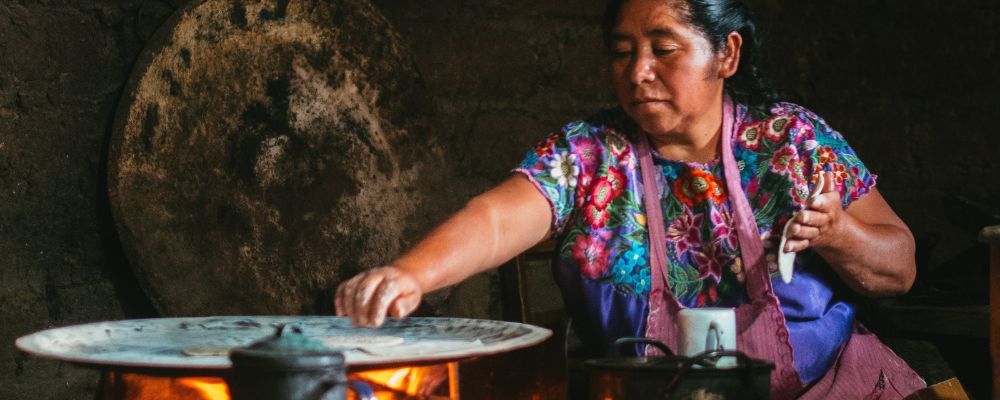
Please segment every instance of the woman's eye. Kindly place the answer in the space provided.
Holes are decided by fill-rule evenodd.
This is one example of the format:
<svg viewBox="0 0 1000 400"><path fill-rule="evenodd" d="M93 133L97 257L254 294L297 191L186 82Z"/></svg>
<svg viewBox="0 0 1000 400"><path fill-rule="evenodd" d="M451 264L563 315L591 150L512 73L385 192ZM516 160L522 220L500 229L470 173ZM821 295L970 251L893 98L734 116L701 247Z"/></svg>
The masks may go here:
<svg viewBox="0 0 1000 400"><path fill-rule="evenodd" d="M654 54L659 56L663 56L668 55L674 52L676 50L672 48L654 48L653 51Z"/></svg>

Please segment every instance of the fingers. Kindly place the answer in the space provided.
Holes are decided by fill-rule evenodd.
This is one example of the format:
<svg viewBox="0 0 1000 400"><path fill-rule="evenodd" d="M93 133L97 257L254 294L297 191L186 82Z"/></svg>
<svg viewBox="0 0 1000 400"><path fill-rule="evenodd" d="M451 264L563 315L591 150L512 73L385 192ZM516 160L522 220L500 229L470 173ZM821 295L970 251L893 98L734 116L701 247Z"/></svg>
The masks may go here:
<svg viewBox="0 0 1000 400"><path fill-rule="evenodd" d="M386 278L385 274L381 272L375 272L369 271L353 279L357 279L356 283L351 287L348 288L349 291L346 297L348 307L347 316L351 316L352 324L356 326L373 326L370 317L372 310L378 304L373 304L372 299L377 296L377 291Z"/></svg>
<svg viewBox="0 0 1000 400"><path fill-rule="evenodd" d="M820 183L818 179L816 184L822 184L821 190L816 190L814 195L806 201L806 208L795 215L793 222L788 228L786 242L783 251L788 252L802 251L821 240L823 236L838 219L838 213L842 211L839 192L832 172L824 172Z"/></svg>
<svg viewBox="0 0 1000 400"><path fill-rule="evenodd" d="M338 316L344 316L346 313L343 303L343 299L345 288L345 283L341 283L338 287L334 296L335 314Z"/></svg>
<svg viewBox="0 0 1000 400"><path fill-rule="evenodd" d="M821 232L820 228L818 227L801 224L793 223L791 227L789 227L787 239L790 240L810 240L819 236Z"/></svg>
<svg viewBox="0 0 1000 400"><path fill-rule="evenodd" d="M400 294L398 286L393 279L383 279L379 284L377 288L373 293L373 297L370 299L371 303L367 311L367 319L365 322L370 325L379 326L383 323L389 308L395 301Z"/></svg>
<svg viewBox="0 0 1000 400"><path fill-rule="evenodd" d="M356 289L362 280L366 278L371 271L366 271L353 277L339 285L335 297L335 305L337 316L346 316L351 314L351 312L354 308L354 294Z"/></svg>
<svg viewBox="0 0 1000 400"><path fill-rule="evenodd" d="M822 187L814 188L812 193L806 201L807 208L828 208L834 204L839 206L840 194L836 186L833 172L823 172L822 179L817 179L816 184L821 184Z"/></svg>
<svg viewBox="0 0 1000 400"><path fill-rule="evenodd" d="M784 251L785 253L798 252L807 249L811 244L810 240L804 240L806 239L798 240L794 240L790 239L786 241Z"/></svg>
<svg viewBox="0 0 1000 400"><path fill-rule="evenodd" d="M385 267L367 271L352 278L342 284L338 287L335 300L336 304L337 315L350 317L353 325L358 326L379 326L384 322L387 314L397 317L405 316L414 310L419 303L421 297L421 293L416 283L410 275L392 267Z"/></svg>
<svg viewBox="0 0 1000 400"><path fill-rule="evenodd" d="M421 296L417 295L412 295L410 296L403 296L397 299L390 309L391 316L395 318L401 318L413 312L419 305Z"/></svg>
<svg viewBox="0 0 1000 400"><path fill-rule="evenodd" d="M826 212L815 210L807 209L798 213L794 218L793 226L788 229L791 231L801 231L802 229L810 227L815 228L821 228L830 223L831 215ZM790 234L794 234L793 232L789 232Z"/></svg>
<svg viewBox="0 0 1000 400"><path fill-rule="evenodd" d="M366 271L351 278L339 286L337 291L335 303L338 315L351 317L353 325L360 325L362 321L358 318L360 308L367 303L367 297L375 287L370 287L373 277L372 271ZM374 279L380 281L381 277L375 276Z"/></svg>
<svg viewBox="0 0 1000 400"><path fill-rule="evenodd" d="M833 172L827 171L824 174L824 188L823 193L837 193L836 185Z"/></svg>

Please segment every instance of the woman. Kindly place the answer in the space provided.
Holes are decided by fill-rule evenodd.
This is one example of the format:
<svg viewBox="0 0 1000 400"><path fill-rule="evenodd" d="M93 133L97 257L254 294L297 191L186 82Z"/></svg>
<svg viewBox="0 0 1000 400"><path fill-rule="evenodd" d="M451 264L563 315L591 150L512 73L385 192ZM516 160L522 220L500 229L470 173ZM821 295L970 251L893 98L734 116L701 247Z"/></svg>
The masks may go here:
<svg viewBox="0 0 1000 400"><path fill-rule="evenodd" d="M772 398L900 398L924 386L924 382L887 348L855 322L852 298L896 295L908 291L915 277L914 244L911 234L874 187L875 179L842 137L812 112L794 104L778 102L757 76L755 28L744 5L732 0L611 0L604 20L613 84L619 107L567 125L535 148L507 181L477 197L396 262L350 279L338 288L336 310L361 326L378 326L387 315L403 317L416 308L423 293L451 285L477 273L497 266L544 239L554 235L560 242L556 278L582 339L593 356L602 355L617 337L647 335L675 346L673 322L680 307L737 307L738 349L777 364L772 377ZM778 251L799 252L792 280L786 285L777 274Z"/></svg>

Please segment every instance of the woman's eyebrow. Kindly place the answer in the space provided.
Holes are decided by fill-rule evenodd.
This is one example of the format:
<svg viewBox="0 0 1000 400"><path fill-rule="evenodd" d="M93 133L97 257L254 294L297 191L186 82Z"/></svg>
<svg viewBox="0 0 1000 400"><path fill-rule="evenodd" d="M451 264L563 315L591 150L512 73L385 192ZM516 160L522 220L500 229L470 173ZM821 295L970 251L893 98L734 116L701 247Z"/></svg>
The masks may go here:
<svg viewBox="0 0 1000 400"><path fill-rule="evenodd" d="M676 34L671 30L667 28L661 27L657 27L646 32L647 36L662 38L667 37L667 38L676 36Z"/></svg>
<svg viewBox="0 0 1000 400"><path fill-rule="evenodd" d="M645 36L656 38L669 38L677 36L673 31L668 28L662 27L657 27L650 30L644 32ZM633 36L618 32L612 32L609 36L610 42L623 41L627 41L633 39Z"/></svg>

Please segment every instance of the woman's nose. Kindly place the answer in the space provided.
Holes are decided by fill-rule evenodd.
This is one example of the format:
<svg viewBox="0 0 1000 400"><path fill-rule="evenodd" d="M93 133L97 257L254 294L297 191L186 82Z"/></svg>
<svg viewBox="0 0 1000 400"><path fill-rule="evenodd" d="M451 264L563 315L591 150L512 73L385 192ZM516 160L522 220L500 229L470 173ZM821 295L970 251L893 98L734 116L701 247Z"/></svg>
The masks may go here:
<svg viewBox="0 0 1000 400"><path fill-rule="evenodd" d="M654 66L655 60L640 54L636 56L631 64L628 72L630 80L632 83L637 85L649 82L655 79Z"/></svg>

